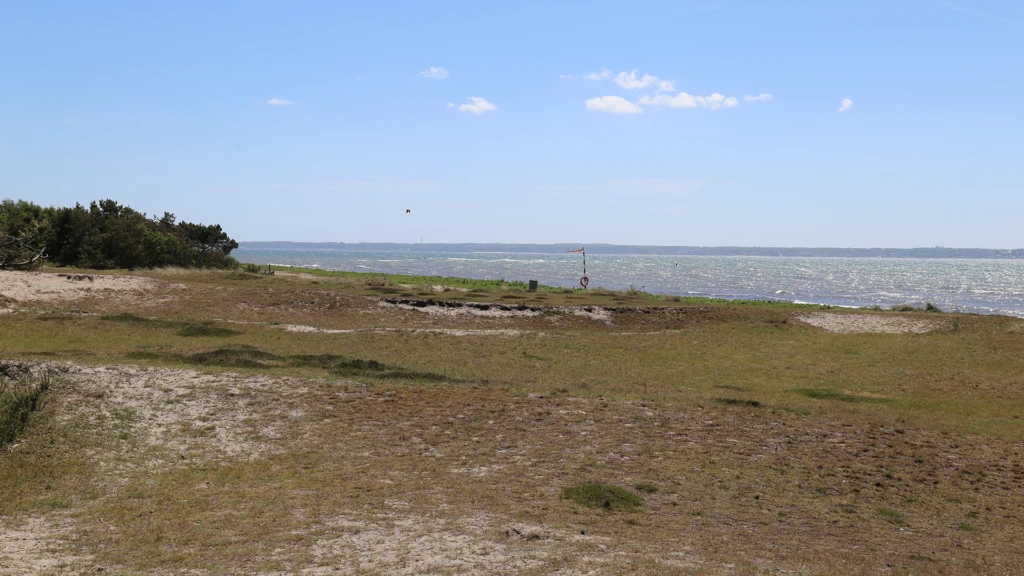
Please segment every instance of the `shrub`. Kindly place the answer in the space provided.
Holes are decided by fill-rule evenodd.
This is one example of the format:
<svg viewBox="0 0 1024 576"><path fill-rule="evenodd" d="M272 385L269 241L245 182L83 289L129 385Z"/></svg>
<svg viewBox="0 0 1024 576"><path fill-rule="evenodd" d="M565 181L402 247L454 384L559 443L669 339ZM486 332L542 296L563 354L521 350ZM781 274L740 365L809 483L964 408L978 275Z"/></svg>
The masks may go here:
<svg viewBox="0 0 1024 576"><path fill-rule="evenodd" d="M598 483L586 483L566 488L563 492L563 498L570 500L580 505L595 508L602 508L608 510L631 510L643 504L643 498L635 493L620 487Z"/></svg>
<svg viewBox="0 0 1024 576"><path fill-rule="evenodd" d="M27 377L19 382L4 379L0 380L0 446L13 442L27 424L30 414L40 407L40 397L48 388L50 384L50 378L47 373L38 378Z"/></svg>
<svg viewBox="0 0 1024 576"><path fill-rule="evenodd" d="M757 408L761 407L761 403L755 400L746 399L726 398L716 398L716 401L728 405L740 405L752 407Z"/></svg>

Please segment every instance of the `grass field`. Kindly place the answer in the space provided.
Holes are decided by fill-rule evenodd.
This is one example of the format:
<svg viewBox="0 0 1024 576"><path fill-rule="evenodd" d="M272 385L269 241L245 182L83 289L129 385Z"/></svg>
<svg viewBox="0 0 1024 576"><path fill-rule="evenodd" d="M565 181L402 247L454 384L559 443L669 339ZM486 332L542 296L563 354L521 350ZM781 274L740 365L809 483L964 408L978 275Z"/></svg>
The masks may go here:
<svg viewBox="0 0 1024 576"><path fill-rule="evenodd" d="M7 299L8 313L0 314L0 353L48 378L48 390L20 436L0 453L0 543L0 573L105 573L512 574L1024 574L1024 456L1024 319L916 312L849 311L786 304L655 297L641 292L573 291L546 287L533 294L517 283L276 269L274 275L166 270L132 273L153 279L144 288L120 291L82 288L72 294ZM831 321L854 317L928 327L921 333L832 333L805 322L812 313Z"/></svg>

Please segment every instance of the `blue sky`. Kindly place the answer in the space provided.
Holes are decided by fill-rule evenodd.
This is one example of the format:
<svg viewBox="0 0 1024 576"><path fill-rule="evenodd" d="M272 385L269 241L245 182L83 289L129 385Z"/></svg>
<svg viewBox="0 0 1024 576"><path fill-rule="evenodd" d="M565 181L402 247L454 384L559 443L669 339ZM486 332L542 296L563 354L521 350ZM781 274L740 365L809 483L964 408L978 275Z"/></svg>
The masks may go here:
<svg viewBox="0 0 1024 576"><path fill-rule="evenodd" d="M673 245L882 246L1022 247L1024 204L1024 1L923 0L767 2L715 1L689 2L7 2L0 10L0 196L61 205L110 197L149 213L175 212L182 219L221 224L239 240L444 242L598 242Z"/></svg>

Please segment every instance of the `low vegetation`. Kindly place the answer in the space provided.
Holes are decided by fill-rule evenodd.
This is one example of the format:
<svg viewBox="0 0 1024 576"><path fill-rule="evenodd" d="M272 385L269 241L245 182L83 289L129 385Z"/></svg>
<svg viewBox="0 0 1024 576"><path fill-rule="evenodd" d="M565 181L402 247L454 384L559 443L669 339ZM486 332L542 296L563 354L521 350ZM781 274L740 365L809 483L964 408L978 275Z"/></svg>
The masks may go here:
<svg viewBox="0 0 1024 576"><path fill-rule="evenodd" d="M489 574L500 564L523 574L846 573L984 574L1024 572L1022 521L1024 370L1020 319L970 315L928 315L935 328L923 333L832 333L803 321L808 315L889 317L921 321L921 312L827 311L792 305L673 298L604 290L531 292L510 283L456 285L443 279L276 269L274 275L174 268L134 272L148 277L145 292L81 292L79 299L18 300L0 318L5 356L62 370L12 443L0 450L0 575L25 548L7 544L37 537L69 564L52 573L297 573L308 572ZM403 301L450 302L451 306L394 304Z"/></svg>
<svg viewBox="0 0 1024 576"><path fill-rule="evenodd" d="M599 483L585 483L566 488L563 492L563 498L570 500L576 504L593 508L600 508L611 511L616 510L632 510L643 505L643 498L634 492L617 486Z"/></svg>
<svg viewBox="0 0 1024 576"><path fill-rule="evenodd" d="M39 376L20 374L15 379L0 375L0 447L13 442L27 425L31 414L39 408L42 396L50 386L50 376L46 374ZM15 364L4 364L3 368L18 366Z"/></svg>

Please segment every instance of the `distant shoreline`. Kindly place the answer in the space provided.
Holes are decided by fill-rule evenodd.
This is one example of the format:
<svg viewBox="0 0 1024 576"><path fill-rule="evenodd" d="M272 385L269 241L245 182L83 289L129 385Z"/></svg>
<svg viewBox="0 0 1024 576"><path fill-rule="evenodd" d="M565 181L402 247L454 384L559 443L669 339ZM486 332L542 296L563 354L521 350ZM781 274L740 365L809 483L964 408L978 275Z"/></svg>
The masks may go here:
<svg viewBox="0 0 1024 576"><path fill-rule="evenodd" d="M584 245L591 254L701 256L825 257L860 258L925 258L996 259L1005 260L1024 259L1024 249L947 248L943 247L915 248L744 247L662 246L598 244L564 244L436 243L324 243L269 241L239 242L239 250L335 252L404 252L479 253L522 253L555 254L577 249Z"/></svg>

